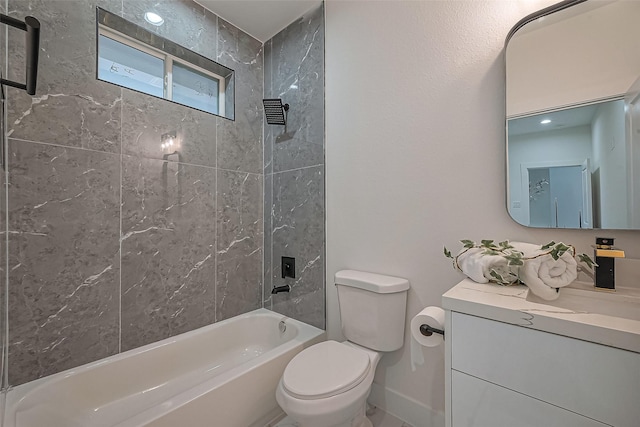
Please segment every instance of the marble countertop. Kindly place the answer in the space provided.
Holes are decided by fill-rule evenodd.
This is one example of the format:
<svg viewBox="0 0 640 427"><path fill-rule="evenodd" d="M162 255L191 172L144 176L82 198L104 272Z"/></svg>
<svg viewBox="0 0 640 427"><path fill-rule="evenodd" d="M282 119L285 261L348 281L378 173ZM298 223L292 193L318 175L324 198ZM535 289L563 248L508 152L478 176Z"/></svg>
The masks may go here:
<svg viewBox="0 0 640 427"><path fill-rule="evenodd" d="M594 291L592 285L576 282L560 290L560 297L555 301L545 301L529 294L529 289L523 285L505 287L494 284L480 284L466 278L444 294L442 298L442 304L444 309L463 313L597 343L635 352L640 353L640 288L620 288L614 293Z"/></svg>

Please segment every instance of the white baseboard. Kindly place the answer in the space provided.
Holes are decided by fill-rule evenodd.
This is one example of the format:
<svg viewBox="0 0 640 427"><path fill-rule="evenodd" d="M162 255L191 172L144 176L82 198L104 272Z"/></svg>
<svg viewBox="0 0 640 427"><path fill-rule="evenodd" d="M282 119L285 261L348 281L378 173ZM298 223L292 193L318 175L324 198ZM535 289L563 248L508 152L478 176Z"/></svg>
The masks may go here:
<svg viewBox="0 0 640 427"><path fill-rule="evenodd" d="M414 427L445 427L445 422L444 413L438 413L426 405L402 394L394 390L386 388L373 382L371 393L368 399L368 403L377 407L407 423Z"/></svg>

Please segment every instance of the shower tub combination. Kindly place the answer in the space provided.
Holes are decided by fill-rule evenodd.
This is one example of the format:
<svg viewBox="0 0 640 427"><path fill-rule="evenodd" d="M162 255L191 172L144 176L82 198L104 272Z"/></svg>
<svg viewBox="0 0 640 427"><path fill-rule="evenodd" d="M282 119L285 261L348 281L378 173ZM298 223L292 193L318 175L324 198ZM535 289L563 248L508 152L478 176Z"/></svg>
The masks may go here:
<svg viewBox="0 0 640 427"><path fill-rule="evenodd" d="M8 392L4 427L138 427L215 426L234 427L263 426L281 412L275 400L275 389L288 362L303 349L325 339L325 331L264 309L254 311L158 342L13 388Z"/></svg>

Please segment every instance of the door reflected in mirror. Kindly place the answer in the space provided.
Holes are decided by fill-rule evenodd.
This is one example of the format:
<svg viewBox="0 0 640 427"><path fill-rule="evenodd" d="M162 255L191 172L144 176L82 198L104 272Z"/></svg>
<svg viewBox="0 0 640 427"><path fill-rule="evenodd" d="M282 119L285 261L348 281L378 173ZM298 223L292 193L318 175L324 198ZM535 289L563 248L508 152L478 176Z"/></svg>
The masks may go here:
<svg viewBox="0 0 640 427"><path fill-rule="evenodd" d="M507 41L506 51L507 131L507 207L512 218L520 224L532 227L559 228L640 229L640 53L640 1L586 1L558 11L531 17Z"/></svg>

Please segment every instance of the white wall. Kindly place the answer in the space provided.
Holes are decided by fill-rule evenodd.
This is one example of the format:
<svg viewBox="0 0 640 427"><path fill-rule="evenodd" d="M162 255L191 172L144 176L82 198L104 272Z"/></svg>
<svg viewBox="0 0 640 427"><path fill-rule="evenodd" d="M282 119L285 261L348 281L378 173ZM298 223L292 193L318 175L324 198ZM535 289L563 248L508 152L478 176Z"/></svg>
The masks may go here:
<svg viewBox="0 0 640 427"><path fill-rule="evenodd" d="M522 164L531 166L533 164L551 166L557 166L565 164L572 164L577 161L579 165L586 159L592 157L591 129L589 125L546 131L513 136L509 137L509 182L511 213L514 219L522 224L529 224L528 183L522 181ZM519 203L520 208L514 207L515 202Z"/></svg>
<svg viewBox="0 0 640 427"><path fill-rule="evenodd" d="M608 3L602 2L589 2L578 7L595 7L595 10L548 25L543 22L544 28L533 31L518 32L509 42L506 55L508 67L507 111L510 116L624 94L638 77L640 66L640 55L634 54L640 50L640 28L637 24L637 17L640 12L640 1L618 1ZM597 22L593 16L598 15Z"/></svg>
<svg viewBox="0 0 640 427"><path fill-rule="evenodd" d="M328 0L326 7L326 96L327 308L329 337L341 340L339 315L333 277L339 269L349 268L407 277L411 282L407 311L407 321L426 305L441 305L441 295L463 278L442 255L442 245L456 250L458 239L508 239L544 243L552 239L573 243L582 251L589 251L596 235L608 235L633 258L640 258L640 233L527 229L511 220L505 207L504 72L502 50L507 32L521 17L554 2L541 0L495 1L350 1ZM376 401L417 426L443 425L444 397L444 347L423 349L426 362L416 373L411 372L408 339L404 349L384 356L376 374L376 391L385 386L386 394ZM398 395L408 396L406 410L400 409ZM418 417L412 410L422 410Z"/></svg>
<svg viewBox="0 0 640 427"><path fill-rule="evenodd" d="M600 227L619 228L628 227L629 222L627 200L627 152L626 143L624 101L602 103L596 111L592 124L593 150L593 160L592 171L599 168L600 222Z"/></svg>

